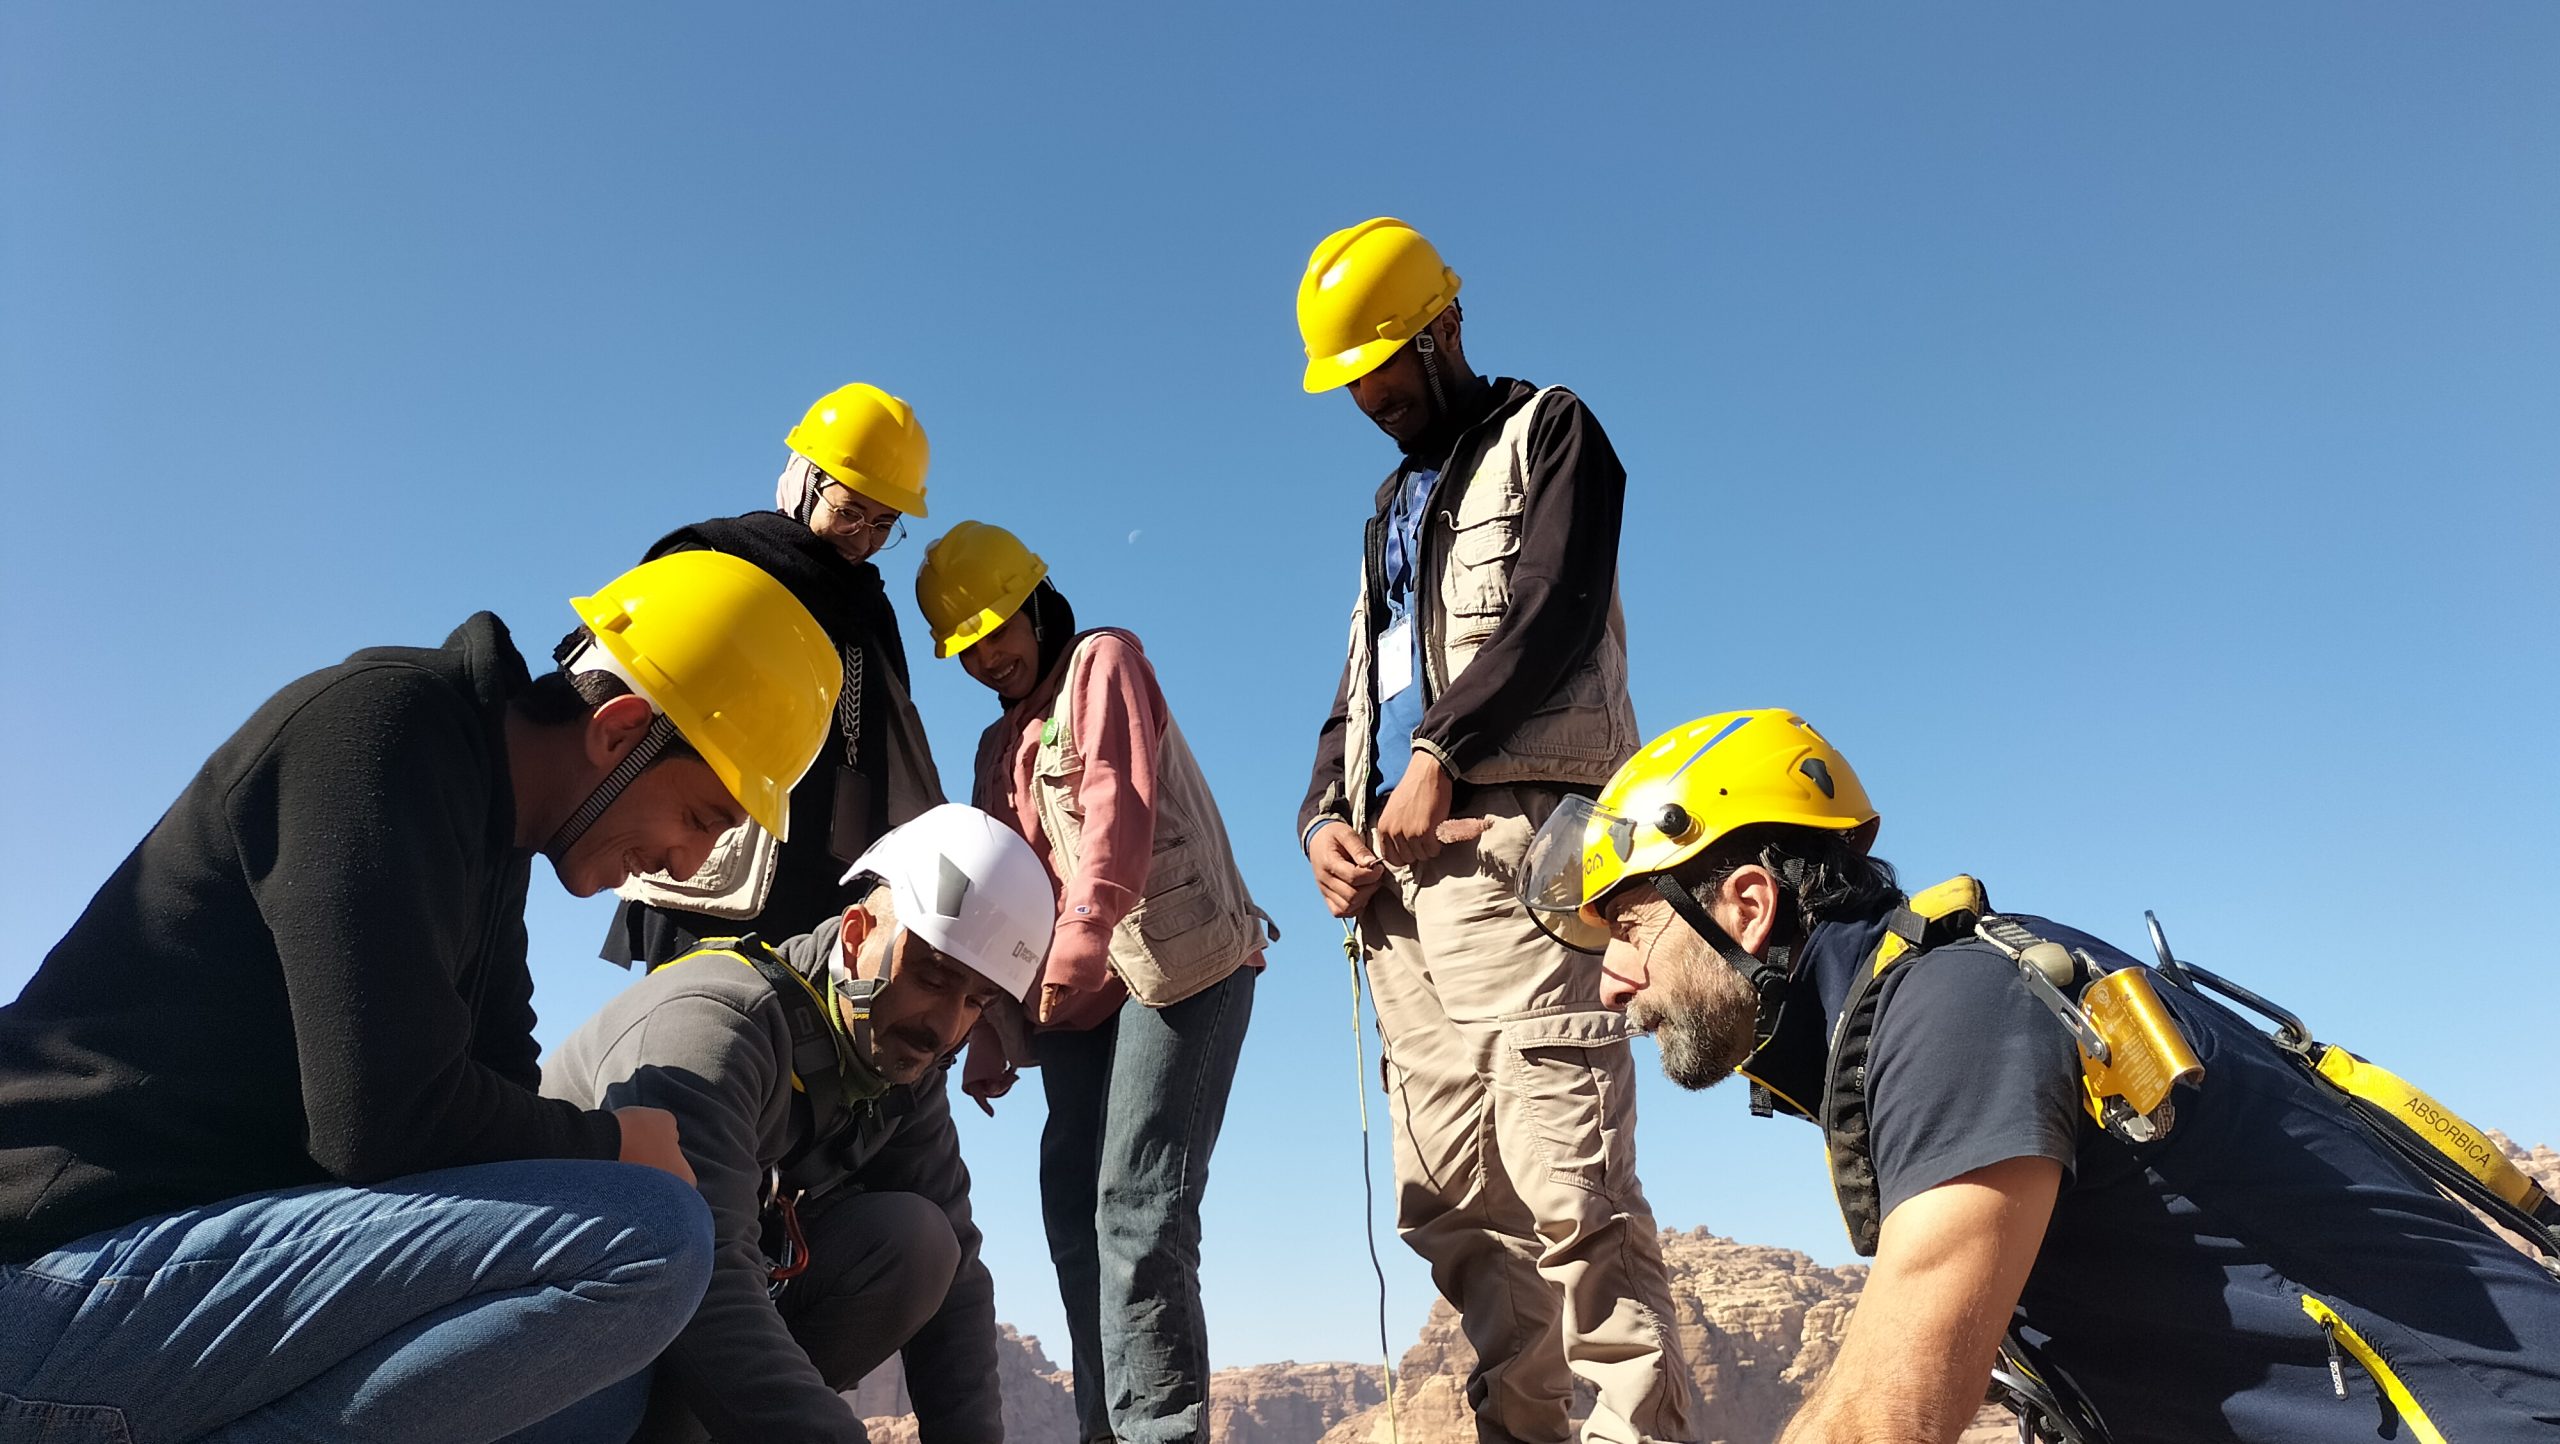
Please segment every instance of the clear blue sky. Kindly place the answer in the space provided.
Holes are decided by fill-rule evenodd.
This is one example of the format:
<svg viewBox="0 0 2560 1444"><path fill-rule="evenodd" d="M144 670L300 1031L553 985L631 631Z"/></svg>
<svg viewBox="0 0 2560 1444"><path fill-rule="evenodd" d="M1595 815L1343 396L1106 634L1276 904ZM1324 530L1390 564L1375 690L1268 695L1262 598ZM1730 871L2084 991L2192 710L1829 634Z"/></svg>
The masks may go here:
<svg viewBox="0 0 2560 1444"><path fill-rule="evenodd" d="M1359 522L1391 449L1342 396L1301 396L1290 302L1306 250L1327 230L1385 212L1425 227L1467 279L1469 357L1488 371L1574 385L1608 426L1631 471L1622 576L1644 724L1769 703L1801 709L1852 756L1887 816L1880 847L1918 881L1975 870L1997 899L2138 944L2145 906L2185 945L2489 1124L2560 1143L2551 1069L2555 709L2560 707L2560 10L2547 5L1392 7L763 7L12 4L0 16L0 458L6 510L0 855L19 919L0 994L14 990L209 751L272 689L363 645L426 642L486 606L538 651L570 620L564 604L676 523L768 504L785 429L822 390L866 378L911 398L933 435L932 521L997 520L1032 539L1087 619L1140 631L1220 795L1256 890L1283 922L1212 1180L1206 1274L1218 1362L1364 1356L1373 1346L1344 964L1292 842L1292 813L1339 661ZM1661 1219L1847 1258L1811 1128L1747 1120L1739 1093L1679 1094L1643 1047L1642 1166ZM1065 1349L1035 1204L1036 1087L966 1134L1004 1313ZM538 868L531 918L544 1040L554 1042L624 980L592 957L607 905L569 901ZM928 653L910 613L922 705L947 775L960 781L992 697ZM1387 1239L1399 1349L1429 1300L1422 1269ZM903 601L922 539L884 559Z"/></svg>

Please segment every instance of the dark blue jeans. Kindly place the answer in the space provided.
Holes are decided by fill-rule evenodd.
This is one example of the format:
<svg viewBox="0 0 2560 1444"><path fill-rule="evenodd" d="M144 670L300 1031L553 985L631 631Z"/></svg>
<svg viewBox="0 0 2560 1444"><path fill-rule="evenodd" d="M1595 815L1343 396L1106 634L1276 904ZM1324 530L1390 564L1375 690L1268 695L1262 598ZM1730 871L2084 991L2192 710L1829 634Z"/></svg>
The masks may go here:
<svg viewBox="0 0 2560 1444"><path fill-rule="evenodd" d="M672 1175L636 1165L551 1159L448 1169L364 1187L319 1186L229 1200L89 1236L18 1266L0 1266L0 1440L74 1444L306 1444L319 1439L391 1444L485 1444L525 1429L522 1439L584 1444L627 1441L645 1405L645 1368L689 1320L710 1278L711 1221L700 1194Z"/></svg>
<svg viewBox="0 0 2560 1444"><path fill-rule="evenodd" d="M1131 998L1108 1023L1086 1032L1044 1032L1034 1037L1050 1111L1040 1150L1043 1212L1071 1335L1074 1390L1083 1439L1148 1444L1206 1440L1209 1357L1199 1284L1201 1198L1247 1027L1258 968L1240 968L1225 980L1177 1004L1154 1010Z"/></svg>

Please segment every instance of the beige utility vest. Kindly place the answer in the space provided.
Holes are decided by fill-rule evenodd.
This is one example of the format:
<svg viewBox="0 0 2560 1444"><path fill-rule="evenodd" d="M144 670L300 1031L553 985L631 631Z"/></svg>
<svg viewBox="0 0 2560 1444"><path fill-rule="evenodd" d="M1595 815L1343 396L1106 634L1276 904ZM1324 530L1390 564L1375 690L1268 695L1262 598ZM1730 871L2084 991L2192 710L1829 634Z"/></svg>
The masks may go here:
<svg viewBox="0 0 2560 1444"><path fill-rule="evenodd" d="M1157 792L1152 853L1142 895L1113 931L1109 964L1142 1003L1158 1008L1183 1000L1224 979L1279 932L1251 898L1234 860L1226 828L1204 776L1169 710L1156 761ZM1074 670L1092 636L1087 634L1072 649L1035 757L1035 801L1041 826L1061 878L1074 875L1079 857L1084 812L1078 799L1084 763L1074 744Z"/></svg>
<svg viewBox="0 0 2560 1444"><path fill-rule="evenodd" d="M1422 531L1418 619L1426 702L1441 693L1467 668L1509 610L1528 494L1530 432L1538 409L1563 388L1542 388L1510 415L1460 477L1440 480ZM1642 743L1628 689L1628 662L1623 617L1612 577L1606 630L1590 655L1489 755L1455 772L1460 780L1481 786L1534 781L1603 786ZM1377 708L1372 619L1383 604L1371 595L1367 566L1352 620L1344 781L1355 826L1364 831L1373 823L1370 778L1374 775Z"/></svg>

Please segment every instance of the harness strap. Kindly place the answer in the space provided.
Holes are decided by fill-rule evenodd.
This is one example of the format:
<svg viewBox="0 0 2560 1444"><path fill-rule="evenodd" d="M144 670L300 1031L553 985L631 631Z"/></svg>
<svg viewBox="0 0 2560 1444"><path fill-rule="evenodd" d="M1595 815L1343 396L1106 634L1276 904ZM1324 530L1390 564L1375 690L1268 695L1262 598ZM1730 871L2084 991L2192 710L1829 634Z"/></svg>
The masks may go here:
<svg viewBox="0 0 2560 1444"><path fill-rule="evenodd" d="M1988 912L1987 892L1978 880L1963 874L1917 893L1889 916L1871 965L1859 975L1840 1013L1827 1058L1817 1121L1824 1130L1835 1194L1854 1248L1862 1256L1874 1255L1880 1235L1880 1194L1872 1158L1871 1120L1866 1093L1866 1069L1883 998L1881 983L1894 965L1969 933L1977 919Z"/></svg>
<svg viewBox="0 0 2560 1444"><path fill-rule="evenodd" d="M791 1064L795 1103L809 1110L801 1142L789 1161L797 1161L815 1142L828 1136L844 1106L841 1079L843 1064L837 1033L827 1016L825 1000L808 980L781 960L763 940L751 933L742 937L705 939L695 950L673 960L668 967L706 956L724 956L750 967L762 977L783 1007L792 1045Z"/></svg>

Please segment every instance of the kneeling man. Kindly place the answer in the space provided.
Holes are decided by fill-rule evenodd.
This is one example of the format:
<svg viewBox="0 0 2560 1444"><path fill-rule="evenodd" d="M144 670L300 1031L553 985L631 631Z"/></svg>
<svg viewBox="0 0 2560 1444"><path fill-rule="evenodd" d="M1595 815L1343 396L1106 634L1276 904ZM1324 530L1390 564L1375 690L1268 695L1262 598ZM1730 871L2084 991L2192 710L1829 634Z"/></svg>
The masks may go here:
<svg viewBox="0 0 2560 1444"><path fill-rule="evenodd" d="M657 1363L643 1440L862 1441L861 1424L837 1393L900 1350L925 1440L999 1439L993 1298L945 1091L946 1063L984 1012L1026 992L1050 941L1056 906L1044 872L1023 839L976 809L952 803L927 811L882 839L846 874L852 905L816 931L771 945L754 938L714 941L657 969L580 1027L545 1067L544 1092L589 1107L649 1106L671 1111L717 1227L713 1279L698 1313Z"/></svg>

